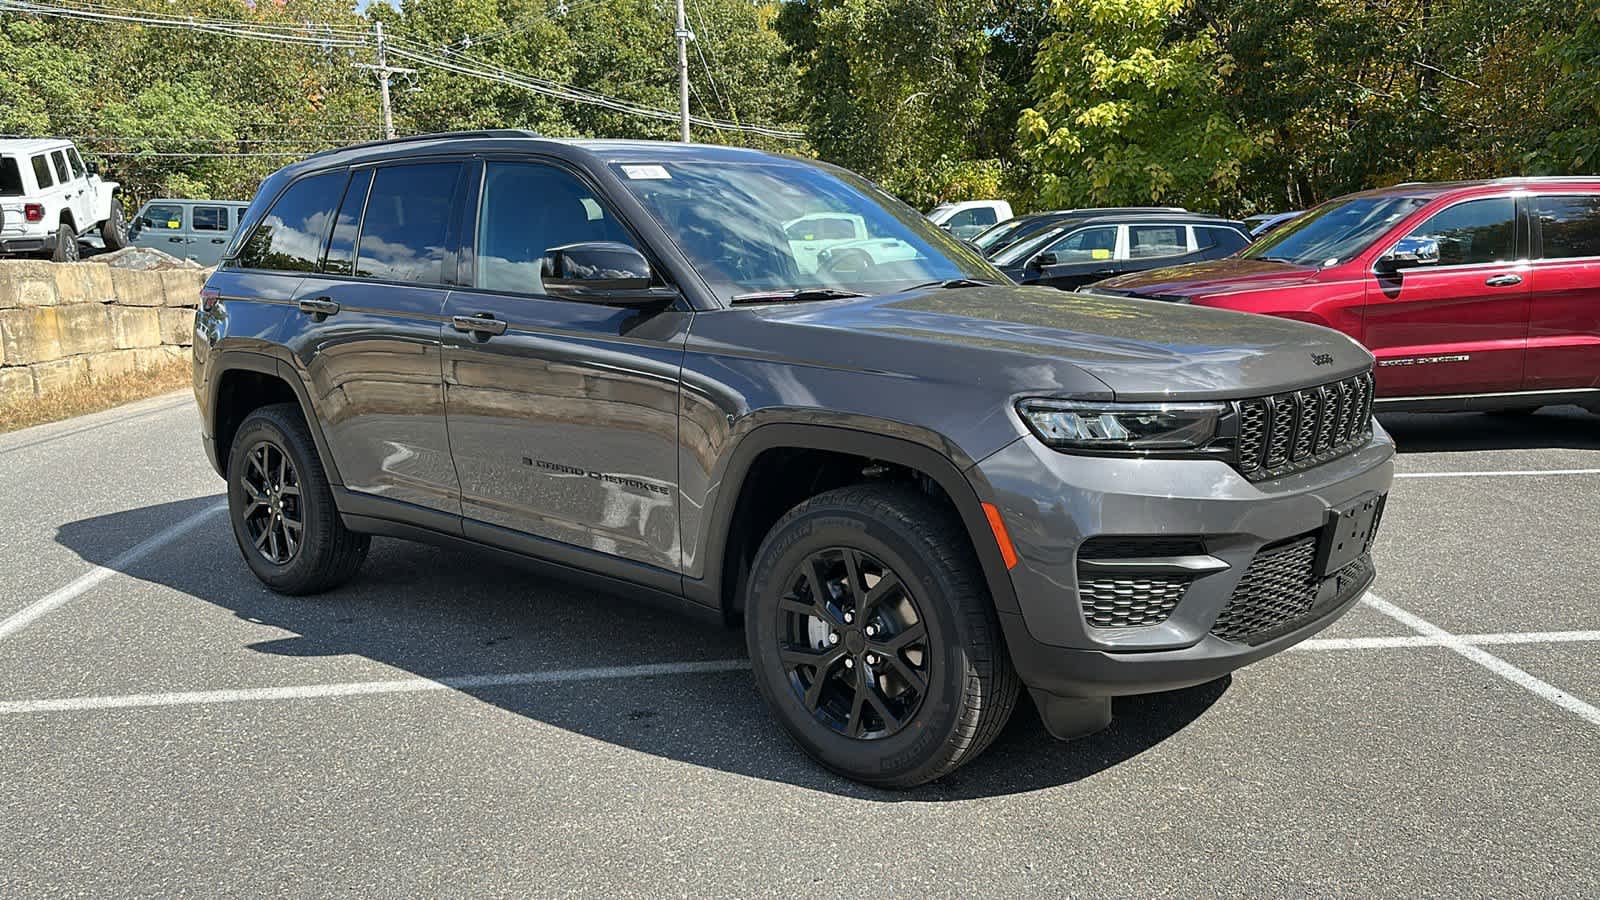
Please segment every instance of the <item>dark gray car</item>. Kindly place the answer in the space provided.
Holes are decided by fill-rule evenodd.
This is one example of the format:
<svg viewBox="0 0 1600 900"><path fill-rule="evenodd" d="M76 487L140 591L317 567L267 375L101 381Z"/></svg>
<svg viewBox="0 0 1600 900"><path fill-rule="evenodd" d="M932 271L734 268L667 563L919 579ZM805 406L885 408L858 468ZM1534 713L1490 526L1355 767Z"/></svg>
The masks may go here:
<svg viewBox="0 0 1600 900"><path fill-rule="evenodd" d="M863 179L828 165L741 149L660 143L544 140L520 131L426 136L329 152L285 168L263 183L239 238L206 286L194 349L206 451L228 482L232 526L249 567L276 591L314 594L354 576L373 533L491 548L563 577L659 596L743 625L758 687L781 725L821 764L867 783L904 787L937 778L977 755L999 732L1025 685L1053 734L1066 739L1106 725L1113 695L1167 690L1208 681L1306 638L1348 610L1374 578L1369 547L1392 476L1392 443L1371 418L1371 355L1339 333L1286 320L1015 285L975 253ZM845 264L797 251L782 223L821 213L857 217L890 252Z"/></svg>

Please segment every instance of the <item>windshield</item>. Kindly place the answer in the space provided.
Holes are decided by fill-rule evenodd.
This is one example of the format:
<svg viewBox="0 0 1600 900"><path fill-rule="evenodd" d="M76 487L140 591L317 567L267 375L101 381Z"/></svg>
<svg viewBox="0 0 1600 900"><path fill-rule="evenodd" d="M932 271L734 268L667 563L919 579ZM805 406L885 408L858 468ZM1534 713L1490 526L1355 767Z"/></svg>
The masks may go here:
<svg viewBox="0 0 1600 900"><path fill-rule="evenodd" d="M1425 204L1426 198L1400 197L1358 197L1323 205L1275 230L1239 254L1243 258L1279 261L1309 266L1336 265L1356 256L1397 222Z"/></svg>
<svg viewBox="0 0 1600 900"><path fill-rule="evenodd" d="M921 214L851 174L776 159L770 163L678 162L657 165L619 164L614 167L628 188L661 223L704 279L725 302L749 294L830 289L869 294L894 292L929 282L961 278L1007 281L974 251L927 220Z"/></svg>
<svg viewBox="0 0 1600 900"><path fill-rule="evenodd" d="M970 243L981 251L986 252L992 248L1001 245L1015 233L1026 225L1030 224L1034 220L1027 218L1015 218L998 224L987 229L973 238Z"/></svg>

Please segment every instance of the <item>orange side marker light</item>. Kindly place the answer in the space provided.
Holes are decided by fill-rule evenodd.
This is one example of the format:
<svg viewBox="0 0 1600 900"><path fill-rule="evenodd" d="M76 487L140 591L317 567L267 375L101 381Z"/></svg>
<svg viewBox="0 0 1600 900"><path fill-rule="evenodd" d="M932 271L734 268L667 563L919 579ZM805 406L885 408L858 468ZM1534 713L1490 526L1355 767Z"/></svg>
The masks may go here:
<svg viewBox="0 0 1600 900"><path fill-rule="evenodd" d="M1018 557L1002 519L999 511L992 503L983 502L982 506L987 518L1006 567L1009 570L1015 567L1018 561Z"/></svg>

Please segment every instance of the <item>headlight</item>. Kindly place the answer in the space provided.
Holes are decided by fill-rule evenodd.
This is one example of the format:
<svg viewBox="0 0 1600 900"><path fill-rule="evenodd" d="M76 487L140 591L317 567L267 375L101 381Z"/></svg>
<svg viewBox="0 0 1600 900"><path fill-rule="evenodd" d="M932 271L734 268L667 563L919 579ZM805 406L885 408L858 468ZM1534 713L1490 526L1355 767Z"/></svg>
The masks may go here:
<svg viewBox="0 0 1600 900"><path fill-rule="evenodd" d="M1225 405L1218 403L1103 403L1042 399L1026 399L1017 403L1017 409L1032 431L1046 444L1055 448L1130 452L1198 449L1216 437L1219 421L1226 411Z"/></svg>

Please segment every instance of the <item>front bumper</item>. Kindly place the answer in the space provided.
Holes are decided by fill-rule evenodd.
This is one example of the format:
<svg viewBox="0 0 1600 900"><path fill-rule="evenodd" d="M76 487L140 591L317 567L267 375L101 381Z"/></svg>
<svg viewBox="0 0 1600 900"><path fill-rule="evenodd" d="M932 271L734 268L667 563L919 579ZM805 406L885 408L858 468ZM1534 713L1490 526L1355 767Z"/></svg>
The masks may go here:
<svg viewBox="0 0 1600 900"><path fill-rule="evenodd" d="M1329 625L1356 602L1373 580L1370 560L1307 587L1317 597L1309 609L1245 640L1220 638L1212 629L1230 633L1217 623L1259 557L1323 530L1332 510L1388 493L1393 477L1393 443L1380 428L1356 451L1310 470L1266 482L1251 483L1223 461L1085 457L1058 453L1027 437L1014 443L977 465L1017 550L1018 562L1010 573L1016 596L1016 608L998 610L1013 659L1029 688L1062 697L1102 697L1170 690L1206 682L1283 649ZM1079 599L1079 545L1092 538L1195 541L1226 569L1204 572L1188 582L1174 608L1152 623L1121 627L1092 626Z"/></svg>

